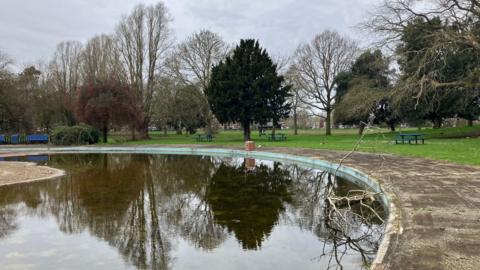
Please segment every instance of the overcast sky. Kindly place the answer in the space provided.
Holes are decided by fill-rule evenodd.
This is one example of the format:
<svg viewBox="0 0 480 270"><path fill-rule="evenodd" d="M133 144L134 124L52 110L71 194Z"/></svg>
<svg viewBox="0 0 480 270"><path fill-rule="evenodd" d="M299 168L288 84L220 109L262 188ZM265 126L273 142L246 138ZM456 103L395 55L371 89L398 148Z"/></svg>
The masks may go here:
<svg viewBox="0 0 480 270"><path fill-rule="evenodd" d="M366 38L354 26L366 18L368 10L381 0L164 0L174 20L172 24L177 42L196 30L209 29L220 34L227 42L236 42L242 38L257 38L272 55L288 55L301 43L309 41L318 33L326 29L333 29L361 40ZM0 49L16 60L17 66L33 63L39 60L49 61L59 41L78 40L84 42L96 34L111 33L122 15L130 12L135 4L142 3L155 3L155 0L0 0Z"/></svg>

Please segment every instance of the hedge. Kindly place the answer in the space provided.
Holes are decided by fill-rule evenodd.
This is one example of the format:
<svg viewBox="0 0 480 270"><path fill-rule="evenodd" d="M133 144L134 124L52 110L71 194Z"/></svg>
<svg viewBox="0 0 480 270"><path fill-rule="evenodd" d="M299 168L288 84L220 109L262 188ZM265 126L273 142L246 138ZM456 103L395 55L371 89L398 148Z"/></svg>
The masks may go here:
<svg viewBox="0 0 480 270"><path fill-rule="evenodd" d="M91 126L83 124L73 126L60 126L55 128L52 133L51 138L51 142L56 145L78 145L93 144L98 143L100 135L99 131L95 128Z"/></svg>

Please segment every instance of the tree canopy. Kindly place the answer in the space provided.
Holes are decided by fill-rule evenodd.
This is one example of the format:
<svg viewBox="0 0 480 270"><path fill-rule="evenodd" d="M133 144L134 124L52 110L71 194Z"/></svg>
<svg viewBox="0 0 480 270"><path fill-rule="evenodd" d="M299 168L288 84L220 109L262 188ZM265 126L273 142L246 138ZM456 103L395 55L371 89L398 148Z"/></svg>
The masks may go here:
<svg viewBox="0 0 480 270"><path fill-rule="evenodd" d="M197 128L203 127L206 125L209 110L206 98L198 87L194 85L189 85L172 80L168 78L162 78L160 83L161 87L156 98L156 109L153 120L155 121L158 127L163 127L165 131L167 126L172 127L180 134L184 128L190 134L195 133Z"/></svg>
<svg viewBox="0 0 480 270"><path fill-rule="evenodd" d="M19 65L5 53L0 51L0 134L49 132L57 126L71 126L87 120L101 129L112 127L129 128L132 139L146 139L151 128L175 129L179 134L186 130L191 133L202 127L207 134L214 133L222 123L240 123L244 128L244 139L249 139L251 124L276 126L292 112L293 126L297 135L298 119L304 127L325 127L325 134L330 135L331 122L362 127L374 115L374 124L387 124L393 131L398 123L418 126L432 122L434 127L440 127L451 118L465 118L470 126L480 118L480 2L467 0L384 0L363 25L374 34L379 34L378 43L366 48L361 55L356 41L335 31L326 30L316 35L312 40L301 42L293 54L272 59L256 40L246 39L233 48L218 34L206 29L192 33L178 43L174 41L171 15L164 1L149 5L139 4L121 18L112 32L98 35L84 42L69 40L60 42L50 59L25 66ZM126 121L116 121L115 106L119 101L121 110L135 110L135 116ZM131 100L116 100L117 90ZM86 88L95 88L96 93L87 94ZM130 108L121 107L128 103L136 105ZM83 103L83 112L78 112L78 106ZM79 100L79 87L84 100ZM109 89L111 82L117 89Z"/></svg>
<svg viewBox="0 0 480 270"><path fill-rule="evenodd" d="M109 80L107 81L101 81L91 82L81 87L78 91L77 96L76 113L79 120L95 127L102 131L104 142L107 142L108 134L109 129L114 125L119 126L131 123L141 123L142 119L142 115L140 109L136 103L135 98L127 85L115 80Z"/></svg>
<svg viewBox="0 0 480 270"><path fill-rule="evenodd" d="M397 85L395 100L399 115L408 122L412 123L424 120L431 120L436 128L441 127L443 119L462 115L468 119L473 119L479 115L478 99L479 95L476 87L472 88L472 84L466 84L448 83L462 80L473 69L479 66L480 60L477 54L466 48L461 49L457 46L442 46L438 35L456 26L443 22L438 16L428 20L419 16L407 24L403 30L397 51L401 73L401 79ZM436 83L436 87L427 87L432 80ZM432 56L432 48L436 48L436 54Z"/></svg>
<svg viewBox="0 0 480 270"><path fill-rule="evenodd" d="M389 101L390 88L389 71L389 60L384 56L380 50L374 51L367 51L361 54L353 64L349 71L341 73L336 79L337 85L337 105L335 108L335 120L337 124L339 123L351 125L359 125L361 134L371 115L374 116L374 122L386 122L393 127L395 120L391 110L391 105Z"/></svg>
<svg viewBox="0 0 480 270"><path fill-rule="evenodd" d="M241 40L233 52L233 55L228 57L213 68L210 82L206 90L206 94L213 113L221 123L238 122L242 125L244 132L244 140L250 140L250 125L255 122L260 124L264 124L269 121L278 122L281 118L288 117L290 106L287 101L290 85L285 85L283 76L277 74L277 68L267 53L265 49L261 48L258 41L249 39L247 40Z"/></svg>

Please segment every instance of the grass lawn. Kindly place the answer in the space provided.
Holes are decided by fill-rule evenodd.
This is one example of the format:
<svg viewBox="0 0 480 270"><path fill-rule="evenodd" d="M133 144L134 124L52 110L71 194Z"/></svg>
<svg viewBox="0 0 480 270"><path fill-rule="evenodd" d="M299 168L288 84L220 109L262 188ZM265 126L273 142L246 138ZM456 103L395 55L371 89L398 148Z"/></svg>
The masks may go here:
<svg viewBox="0 0 480 270"><path fill-rule="evenodd" d="M445 160L457 163L476 165L480 165L480 125L472 127L432 129L403 129L396 132L409 133L418 133L425 134L427 139L425 145L394 145L393 140L395 134L383 129L368 129L357 151L384 153L389 153L408 156L423 157L440 160ZM276 132L288 134L288 139L284 142L269 142L266 137L259 137L258 131L252 131L252 139L259 145L265 146L306 148L340 150L352 150L359 138L356 129L333 130L333 136L324 136L324 130L300 130L298 135L293 135L293 130L282 130ZM129 141L118 135L109 136L109 144L128 144L137 145L160 144L206 144L226 146L243 146L243 131L220 131L216 136L213 142L196 142L195 135L177 135L171 132L166 135L161 132L150 132L151 140Z"/></svg>

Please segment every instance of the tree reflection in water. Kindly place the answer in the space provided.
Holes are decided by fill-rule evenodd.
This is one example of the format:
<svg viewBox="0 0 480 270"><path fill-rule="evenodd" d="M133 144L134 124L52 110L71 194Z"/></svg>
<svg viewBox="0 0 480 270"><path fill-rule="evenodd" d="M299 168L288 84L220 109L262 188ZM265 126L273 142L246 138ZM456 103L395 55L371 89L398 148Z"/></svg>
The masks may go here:
<svg viewBox="0 0 480 270"><path fill-rule="evenodd" d="M291 180L289 176L289 172L284 169L280 168L279 163L274 163L273 168L263 164L257 165L253 171L242 164L241 166L233 166L222 163L212 178L207 198L210 205L214 213L215 221L219 224L227 228L229 232L233 232L244 249L257 249L261 247L261 243L269 236L280 215L284 210L284 205L292 200L288 189L291 184Z"/></svg>
<svg viewBox="0 0 480 270"><path fill-rule="evenodd" d="M11 207L5 207L1 209L0 210L0 239L4 238L12 233L16 230L18 226L16 222L16 216L17 218L16 211Z"/></svg>
<svg viewBox="0 0 480 270"><path fill-rule="evenodd" d="M291 165L284 165L274 162L254 162L247 160L209 157L161 155L55 155L50 157L49 165L65 169L69 174L62 179L0 188L0 240L16 230L18 213L36 216L54 216L62 233L72 234L86 231L116 248L127 262L141 269L172 269L175 263L174 252L178 239L183 239L196 248L208 251L216 249L233 234L243 249L258 250L269 237L275 226L281 223L294 224L304 230L313 232L332 254L344 247L345 252L351 251L366 255L367 261L373 257L381 236L380 226L372 216L372 223L364 224L365 220L355 220L356 215L352 215L352 224L359 225L340 232L325 219L327 186L332 185L337 194L342 194L355 187L341 180L334 179L329 175ZM361 208L351 208L357 212L365 210ZM361 237L365 233L373 237ZM346 239L355 243L346 244ZM325 250L318 254L328 254Z"/></svg>
<svg viewBox="0 0 480 270"><path fill-rule="evenodd" d="M381 204L374 198L367 197L370 201L353 200L360 193L364 194L356 186L349 182L325 172L317 172L313 170L301 169L295 165L290 169L294 184L296 197L295 208L289 211L297 211L295 217L297 223L300 227L315 233L325 244L318 259L328 256L328 264L325 269L343 269L342 259L348 252L360 254L362 262L361 269L368 269L375 256L383 236L384 226L383 218L385 214ZM336 204L332 206L331 201L338 199ZM351 199L347 203L343 203L345 199Z"/></svg>

